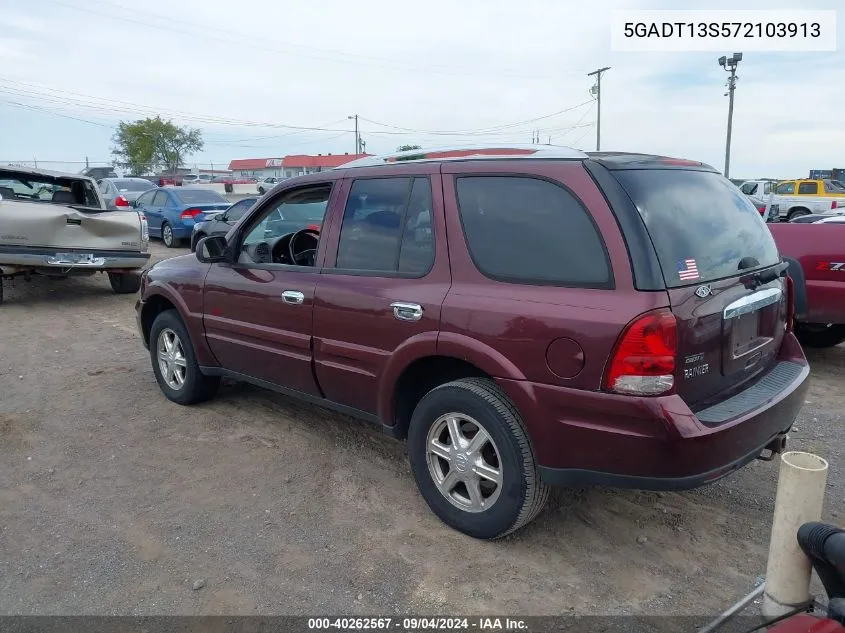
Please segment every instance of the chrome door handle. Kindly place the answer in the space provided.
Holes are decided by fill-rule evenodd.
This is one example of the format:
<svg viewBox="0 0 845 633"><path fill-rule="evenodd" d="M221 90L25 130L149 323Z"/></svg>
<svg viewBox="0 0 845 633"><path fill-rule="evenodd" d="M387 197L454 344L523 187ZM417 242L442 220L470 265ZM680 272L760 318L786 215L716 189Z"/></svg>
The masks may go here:
<svg viewBox="0 0 845 633"><path fill-rule="evenodd" d="M393 302L391 306L395 318L407 321L420 321L423 315L423 308L419 304L400 302Z"/></svg>
<svg viewBox="0 0 845 633"><path fill-rule="evenodd" d="M304 300L304 293L297 291L285 290L281 295L284 302L288 304L295 305L299 305L303 304Z"/></svg>

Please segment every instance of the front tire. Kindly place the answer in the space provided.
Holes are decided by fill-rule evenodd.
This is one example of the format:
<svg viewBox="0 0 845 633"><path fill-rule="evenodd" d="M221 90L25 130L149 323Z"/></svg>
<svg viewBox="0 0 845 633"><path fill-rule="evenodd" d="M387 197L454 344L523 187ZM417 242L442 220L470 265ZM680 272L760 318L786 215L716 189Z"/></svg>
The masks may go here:
<svg viewBox="0 0 845 633"><path fill-rule="evenodd" d="M109 272L108 275L112 290L117 294L133 294L139 292L141 285L141 276L136 273L117 273Z"/></svg>
<svg viewBox="0 0 845 633"><path fill-rule="evenodd" d="M176 311L168 310L157 315L151 328L149 350L154 373L161 390L168 399L178 404L187 405L198 403L210 399L217 394L221 378L205 376L200 371L187 329Z"/></svg>
<svg viewBox="0 0 845 633"><path fill-rule="evenodd" d="M191 252L195 252L196 250L196 246L200 240L206 237L205 233L199 232L192 238L191 243Z"/></svg>
<svg viewBox="0 0 845 633"><path fill-rule="evenodd" d="M454 381L437 387L424 396L413 413L408 432L408 453L418 488L431 509L444 523L475 538L492 539L503 537L529 523L544 508L550 489L541 481L527 432L517 410L507 396L491 379L469 378Z"/></svg>
<svg viewBox="0 0 845 633"><path fill-rule="evenodd" d="M806 324L798 323L796 329L796 334L801 344L807 347L818 348L827 348L836 346L845 341L845 324Z"/></svg>

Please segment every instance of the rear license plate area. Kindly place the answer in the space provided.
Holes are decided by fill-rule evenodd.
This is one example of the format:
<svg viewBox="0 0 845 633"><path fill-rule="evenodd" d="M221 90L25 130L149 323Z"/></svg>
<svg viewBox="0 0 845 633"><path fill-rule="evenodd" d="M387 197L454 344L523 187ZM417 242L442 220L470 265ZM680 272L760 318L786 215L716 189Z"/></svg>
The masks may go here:
<svg viewBox="0 0 845 633"><path fill-rule="evenodd" d="M732 319L731 338L732 354L734 358L738 358L760 347L760 311L758 310L737 316Z"/></svg>
<svg viewBox="0 0 845 633"><path fill-rule="evenodd" d="M90 253L58 253L47 258L47 263L52 265L69 266L95 266L104 264L104 259L96 256Z"/></svg>

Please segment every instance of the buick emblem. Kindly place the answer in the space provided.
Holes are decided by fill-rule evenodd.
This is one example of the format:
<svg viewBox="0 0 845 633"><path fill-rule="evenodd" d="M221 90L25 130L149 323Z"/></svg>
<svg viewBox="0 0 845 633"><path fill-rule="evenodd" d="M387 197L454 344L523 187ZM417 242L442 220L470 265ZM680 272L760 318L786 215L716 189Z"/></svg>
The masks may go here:
<svg viewBox="0 0 845 633"><path fill-rule="evenodd" d="M711 294L711 287L709 284L705 284L698 287L695 291L695 295L701 298L704 298Z"/></svg>

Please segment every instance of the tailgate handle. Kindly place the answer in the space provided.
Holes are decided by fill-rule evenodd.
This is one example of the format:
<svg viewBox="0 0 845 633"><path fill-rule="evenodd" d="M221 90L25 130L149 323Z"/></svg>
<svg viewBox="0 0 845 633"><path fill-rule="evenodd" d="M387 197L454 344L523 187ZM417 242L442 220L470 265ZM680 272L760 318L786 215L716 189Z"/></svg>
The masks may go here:
<svg viewBox="0 0 845 633"><path fill-rule="evenodd" d="M66 218L66 223L70 225L75 225L80 226L82 222L81 219L75 218Z"/></svg>
<svg viewBox="0 0 845 633"><path fill-rule="evenodd" d="M737 300L725 307L723 314L724 319L730 319L759 310L765 307L779 302L783 294L781 288L768 288L753 293Z"/></svg>

